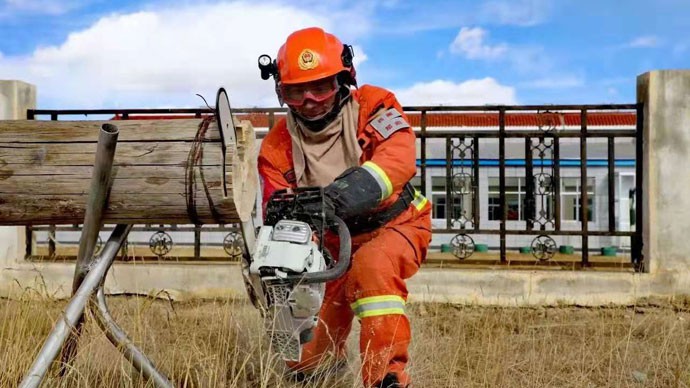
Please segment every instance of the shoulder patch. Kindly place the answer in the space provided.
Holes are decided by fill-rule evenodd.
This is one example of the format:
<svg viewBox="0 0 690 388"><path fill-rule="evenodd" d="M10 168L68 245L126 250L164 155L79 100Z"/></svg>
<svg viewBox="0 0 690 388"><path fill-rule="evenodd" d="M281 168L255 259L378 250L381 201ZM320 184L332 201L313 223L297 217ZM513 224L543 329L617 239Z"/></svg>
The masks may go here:
<svg viewBox="0 0 690 388"><path fill-rule="evenodd" d="M390 108L383 113L374 118L370 123L383 138L386 139L392 135L392 134L401 129L411 127L409 125L398 110L394 108Z"/></svg>

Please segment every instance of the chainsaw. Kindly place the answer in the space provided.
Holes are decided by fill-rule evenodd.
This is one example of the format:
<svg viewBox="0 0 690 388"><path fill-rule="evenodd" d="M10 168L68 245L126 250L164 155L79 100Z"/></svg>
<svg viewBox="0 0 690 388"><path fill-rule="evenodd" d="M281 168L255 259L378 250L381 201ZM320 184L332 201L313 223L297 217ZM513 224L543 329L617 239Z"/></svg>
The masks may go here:
<svg viewBox="0 0 690 388"><path fill-rule="evenodd" d="M318 315L324 298L326 282L339 278L349 269L351 248L350 233L344 222L337 216L324 212L323 189L318 187L277 190L267 202L264 224L253 239L253 247L247 246L253 237L250 224L243 223L243 234L247 250L243 262L243 276L251 302L263 312L264 327L270 339L272 349L286 361L301 361L302 346L311 340L318 321ZM339 236L339 252L337 262L324 244L326 230Z"/></svg>
<svg viewBox="0 0 690 388"><path fill-rule="evenodd" d="M242 276L251 302L263 315L265 329L270 339L272 349L288 361L300 361L303 345L311 340L318 321L318 315L324 298L326 282L339 278L349 269L351 248L350 233L345 223L331 212L325 212L323 187L313 187L276 191L267 202L264 225L257 229L252 216L241 219L242 245ZM227 93L224 88L219 88L216 98L216 115L224 158L227 151L237 153L237 134ZM324 245L326 230L339 237L339 249L337 262Z"/></svg>

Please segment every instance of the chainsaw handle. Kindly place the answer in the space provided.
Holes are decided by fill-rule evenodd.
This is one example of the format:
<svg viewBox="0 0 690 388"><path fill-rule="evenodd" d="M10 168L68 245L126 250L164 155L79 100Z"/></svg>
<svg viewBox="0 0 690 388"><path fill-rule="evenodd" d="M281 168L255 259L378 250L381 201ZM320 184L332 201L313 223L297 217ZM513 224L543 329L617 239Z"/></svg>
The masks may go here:
<svg viewBox="0 0 690 388"><path fill-rule="evenodd" d="M332 221L337 225L337 229L340 245L338 260L333 267L324 271L300 274L296 275L288 275L286 279L292 282L305 284L322 283L339 278L345 274L350 267L351 255L351 236L348 227L342 219L334 215L327 216L327 221Z"/></svg>

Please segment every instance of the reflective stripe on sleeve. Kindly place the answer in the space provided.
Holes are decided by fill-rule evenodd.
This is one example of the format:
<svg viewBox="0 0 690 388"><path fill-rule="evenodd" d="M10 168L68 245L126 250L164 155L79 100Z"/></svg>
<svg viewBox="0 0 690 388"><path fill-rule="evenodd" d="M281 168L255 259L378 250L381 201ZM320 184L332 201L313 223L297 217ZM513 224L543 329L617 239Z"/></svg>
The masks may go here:
<svg viewBox="0 0 690 388"><path fill-rule="evenodd" d="M412 203L416 208L420 212L428 202L428 199L421 194L422 193L417 190L415 190L415 195L413 200Z"/></svg>
<svg viewBox="0 0 690 388"><path fill-rule="evenodd" d="M365 170L371 174L380 186L382 194L381 201L386 199L392 195L393 191L393 187L392 183L383 169L371 161L366 161L362 166Z"/></svg>
<svg viewBox="0 0 690 388"><path fill-rule="evenodd" d="M405 315L405 300L401 297L397 295L384 295L380 296L376 296L359 299L350 305L355 314L359 319L376 316L387 315Z"/></svg>

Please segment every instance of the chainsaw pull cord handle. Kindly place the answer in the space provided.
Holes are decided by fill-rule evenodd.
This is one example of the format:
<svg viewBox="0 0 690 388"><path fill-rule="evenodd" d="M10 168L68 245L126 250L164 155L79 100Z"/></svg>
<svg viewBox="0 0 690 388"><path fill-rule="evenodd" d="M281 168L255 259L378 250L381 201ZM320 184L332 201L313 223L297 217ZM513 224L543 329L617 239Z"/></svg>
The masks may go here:
<svg viewBox="0 0 690 388"><path fill-rule="evenodd" d="M333 267L324 271L294 275L288 275L286 279L292 282L305 284L322 283L339 278L345 274L350 266L351 256L351 236L348 227L342 219L334 215L329 215L326 220L334 223L329 223L329 228L335 232L333 229L333 224L337 225L337 233L339 238L340 246L338 260Z"/></svg>

